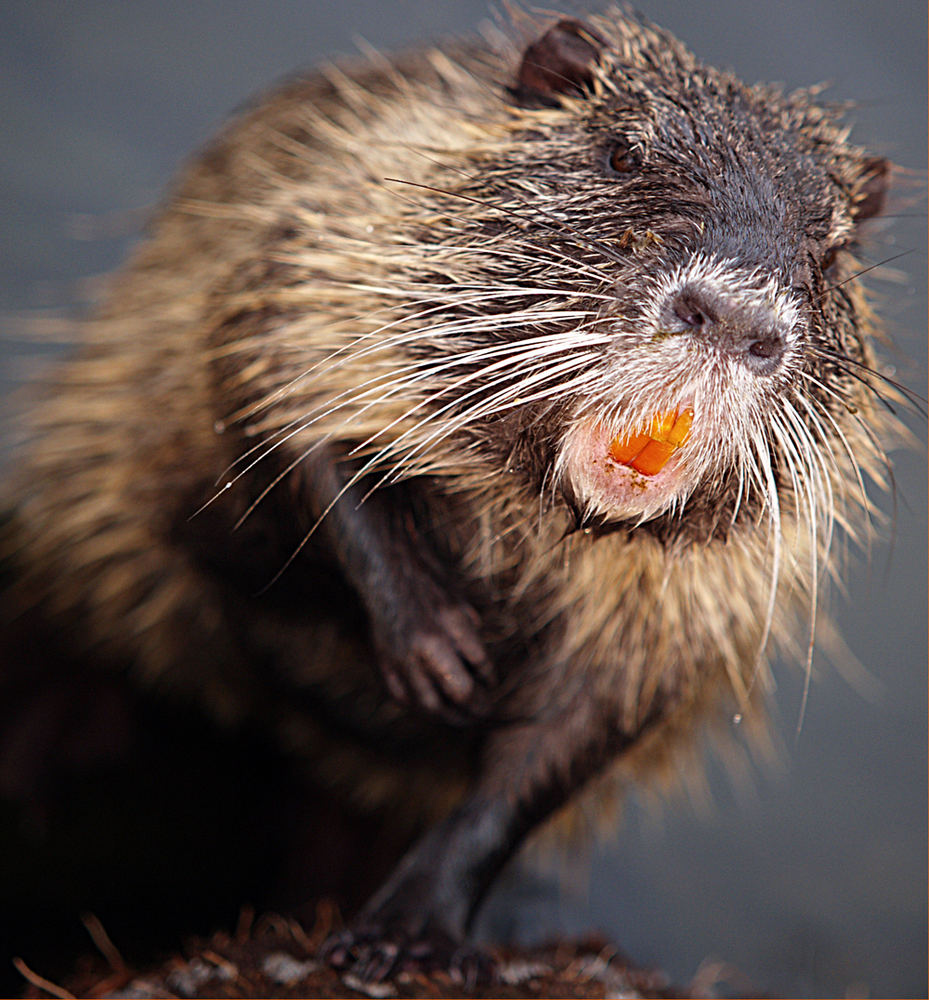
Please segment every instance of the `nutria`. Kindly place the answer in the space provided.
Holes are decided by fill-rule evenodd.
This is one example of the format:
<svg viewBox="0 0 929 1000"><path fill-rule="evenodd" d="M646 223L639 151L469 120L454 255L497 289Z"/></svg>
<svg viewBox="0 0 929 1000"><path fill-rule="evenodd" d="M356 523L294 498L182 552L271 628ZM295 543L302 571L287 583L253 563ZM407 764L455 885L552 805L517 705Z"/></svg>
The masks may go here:
<svg viewBox="0 0 929 1000"><path fill-rule="evenodd" d="M563 20L520 48L465 46L347 67L294 83L234 123L186 173L102 312L86 329L84 351L50 383L24 456L11 533L18 552L16 599L72 632L86 659L129 669L148 684L200 696L217 716L267 718L325 782L364 809L402 808L434 824L330 954L385 970L390 943L455 947L497 871L531 830L616 759L641 773L711 714L747 708L774 646L805 645L834 520L855 529L866 506L858 471L880 475L882 426L862 374L872 365L868 312L854 276L857 224L880 211L888 166L847 143L844 127L809 94L781 95L703 67L673 38L633 16L615 12L585 23Z"/></svg>

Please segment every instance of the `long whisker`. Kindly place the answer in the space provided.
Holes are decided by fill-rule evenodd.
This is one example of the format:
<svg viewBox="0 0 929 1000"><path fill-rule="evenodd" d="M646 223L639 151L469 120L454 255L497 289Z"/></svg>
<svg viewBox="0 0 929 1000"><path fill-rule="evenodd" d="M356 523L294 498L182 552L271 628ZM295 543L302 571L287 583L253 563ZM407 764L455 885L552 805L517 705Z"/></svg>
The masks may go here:
<svg viewBox="0 0 929 1000"><path fill-rule="evenodd" d="M566 336L551 335L520 342L499 344L427 363L416 362L393 372L393 378L385 382L379 377L359 386L362 391L352 391L351 400L355 404L370 394L375 398L347 416L349 422L359 419L366 409L379 403L393 393L408 390L412 384L431 380L456 367L466 367L480 361L488 362L478 369L444 382L442 386L419 400L391 422L378 428L376 436L360 441L348 454L362 453L376 438L389 434L397 425L407 422L417 411L428 410L431 404L471 382L486 378L490 372L503 371L498 379L481 383L464 397L492 388L495 384L513 382L514 378L521 378L520 385L526 384L527 365L535 359L537 369L550 360L553 349L563 349ZM398 460L403 452L404 442L422 426L440 422L443 412L462 402L455 398L437 411L432 411L417 424L392 440L385 450L380 451L363 466L362 476L390 454ZM287 436L293 436L339 408L331 407L319 413L310 415ZM280 475L262 491L243 516L243 521L280 479ZM568 364L563 362L561 367L548 365L545 379L555 379ZM588 354L569 363L574 366L589 363L594 355ZM590 348L591 339L589 335L581 340L585 347ZM488 405L490 413L502 401L496 400ZM578 339L576 329L569 337L575 344ZM279 447L284 441L277 441L269 451ZM266 455L255 459L248 468L252 467ZM407 464L414 453L408 451L406 457ZM453 432L454 428L449 428L443 436ZM402 468L401 462L397 467L397 475ZM361 476L357 475L352 480L352 484ZM419 447L427 447L428 440Z"/></svg>
<svg viewBox="0 0 929 1000"><path fill-rule="evenodd" d="M883 259L873 264L857 269L850 275L840 281L826 287L817 297L822 299L832 292L870 272L885 266L890 263L914 252L913 249L905 250Z"/></svg>
<svg viewBox="0 0 929 1000"><path fill-rule="evenodd" d="M847 373L868 387L888 408L893 413L893 409L880 395L867 379L851 371L847 366L854 368L890 386L899 393L924 417L929 418L929 414L925 407L929 404L929 400L889 376L870 366L849 356L837 353L821 347L810 347L810 353L832 362L843 368Z"/></svg>
<svg viewBox="0 0 929 1000"><path fill-rule="evenodd" d="M526 362L533 354L567 346L566 341L576 342L577 330L569 334L544 335L517 342L506 342L446 356L436 360L414 360L405 365L393 365L387 374L379 373L327 399L319 407L313 408L278 429L270 438L247 453L256 456L240 469L233 482L248 472L269 454L315 423L352 404L356 406L367 397L370 402L351 413L351 419L358 420L369 409L396 394L409 389L418 382L424 382L457 367L463 368L499 355ZM407 347L417 339L459 335L464 330L471 334L478 333L484 326L497 331L505 327L498 316L493 319L455 321L406 338L397 337L397 343L404 342ZM545 321L582 319L586 313L565 312L557 313L548 312L542 317ZM509 324L520 326L541 318L535 314L512 314L506 318ZM395 344L369 345L351 359L377 354L380 347L387 353ZM588 336L584 345L590 348L592 341Z"/></svg>

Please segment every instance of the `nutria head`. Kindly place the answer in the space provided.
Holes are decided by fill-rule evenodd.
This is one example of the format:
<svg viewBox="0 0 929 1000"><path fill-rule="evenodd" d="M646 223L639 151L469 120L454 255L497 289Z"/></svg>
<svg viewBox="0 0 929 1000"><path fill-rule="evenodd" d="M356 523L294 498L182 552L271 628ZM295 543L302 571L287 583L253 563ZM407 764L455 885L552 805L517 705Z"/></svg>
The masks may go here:
<svg viewBox="0 0 929 1000"><path fill-rule="evenodd" d="M525 48L503 119L431 196L454 213L454 221L438 223L456 288L443 284L430 320L439 336L418 341L417 352L444 352L446 384L435 389L456 436L469 437L479 451L523 473L531 489L573 509L579 524L603 529L639 524L662 536L706 539L727 534L735 522L755 523L760 512L805 511L804 518L832 518L833 493L858 482L857 464L868 466L877 458L858 411L866 404L860 370L870 363L867 310L854 278L859 225L882 207L889 166L847 143L847 129L807 91L786 95L766 86L747 87L728 74L703 66L675 39L641 20L615 15L590 22L562 21Z"/></svg>

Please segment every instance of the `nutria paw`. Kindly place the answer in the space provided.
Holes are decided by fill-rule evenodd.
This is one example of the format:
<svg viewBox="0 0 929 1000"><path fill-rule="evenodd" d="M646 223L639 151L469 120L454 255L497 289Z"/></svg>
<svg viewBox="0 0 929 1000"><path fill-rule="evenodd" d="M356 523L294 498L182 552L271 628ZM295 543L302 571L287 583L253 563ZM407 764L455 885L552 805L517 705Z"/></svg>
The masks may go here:
<svg viewBox="0 0 929 1000"><path fill-rule="evenodd" d="M388 640L379 642L381 669L390 694L401 704L412 705L449 722L460 724L486 716L490 709L489 686L493 679L493 669L478 632L479 616L469 605L452 601L435 588L434 599L414 601L414 612L396 616L391 623Z"/></svg>
<svg viewBox="0 0 929 1000"><path fill-rule="evenodd" d="M364 982L381 981L405 972L418 971L426 973L445 972L456 982L470 989L478 984L494 982L496 975L495 963L489 954L473 945L465 944L440 931L424 931L418 935L410 934L406 929L367 922L332 934L320 948L320 958L341 972L350 973Z"/></svg>

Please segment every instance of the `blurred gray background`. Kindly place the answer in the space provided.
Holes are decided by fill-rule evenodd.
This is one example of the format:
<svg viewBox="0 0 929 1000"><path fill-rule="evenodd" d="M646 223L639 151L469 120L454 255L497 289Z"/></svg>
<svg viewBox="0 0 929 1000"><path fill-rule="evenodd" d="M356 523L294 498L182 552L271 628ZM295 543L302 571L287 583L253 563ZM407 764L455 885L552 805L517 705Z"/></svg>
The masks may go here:
<svg viewBox="0 0 929 1000"><path fill-rule="evenodd" d="M660 965L678 980L688 980L700 968L711 979L716 961L739 971L730 988L785 995L926 996L926 720L926 541L925 436L920 418L909 415L921 445L896 457L897 509L893 543L855 560L838 616L848 644L871 678L861 685L819 659L801 734L795 735L803 696L800 665L779 664L773 713L782 749L780 766L758 769L738 788L711 762L707 800L677 801L660 811L632 801L614 841L593 850L582 878L556 888L511 878L491 902L484 927L530 937L600 928L638 961ZM285 73L340 53L352 53L358 37L384 49L473 28L489 13L485 2L261 2L6 2L0 8L0 172L3 263L0 269L0 379L6 392L24 347L19 317L39 309L70 307L84 296L83 281L114 267L179 163L208 137L234 106ZM926 363L926 7L920 0L889 5L855 0L790 0L776 4L727 0L690 5L672 0L641 0L642 11L684 39L706 61L731 68L750 83L763 78L795 87L829 80L831 99L856 101L854 138L909 170L890 206L891 219L874 227L872 259L908 252L872 285L893 343L887 350L899 380L924 395Z"/></svg>

